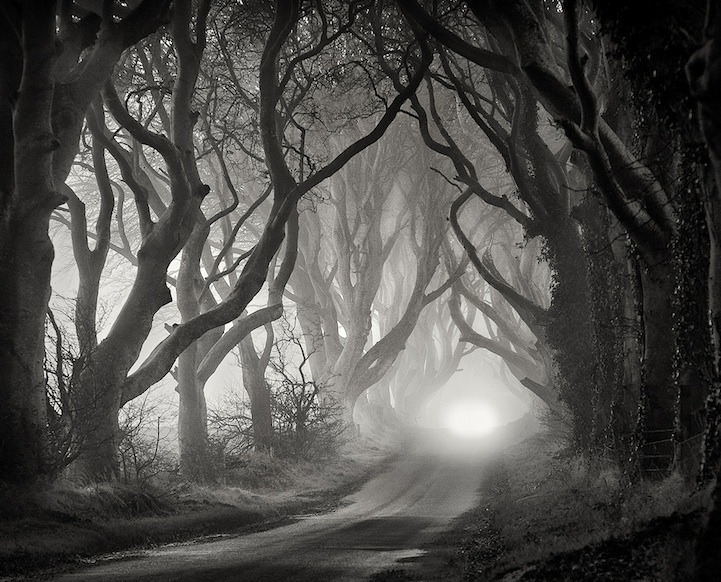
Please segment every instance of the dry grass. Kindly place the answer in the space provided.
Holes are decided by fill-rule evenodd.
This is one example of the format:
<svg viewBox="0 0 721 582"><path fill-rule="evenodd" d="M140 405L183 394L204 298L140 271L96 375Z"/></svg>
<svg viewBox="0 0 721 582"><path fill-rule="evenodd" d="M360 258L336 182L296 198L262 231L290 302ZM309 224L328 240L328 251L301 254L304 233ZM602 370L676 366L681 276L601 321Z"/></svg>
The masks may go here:
<svg viewBox="0 0 721 582"><path fill-rule="evenodd" d="M582 459L565 455L561 446L545 437L535 437L513 448L491 464L481 495L482 505L464 518L459 526L465 529L456 566L464 580L575 580L675 580L687 565L687 558L693 549L692 531L696 527L704 496L697 495L677 476L658 482L630 486L619 472L609 467L590 466Z"/></svg>

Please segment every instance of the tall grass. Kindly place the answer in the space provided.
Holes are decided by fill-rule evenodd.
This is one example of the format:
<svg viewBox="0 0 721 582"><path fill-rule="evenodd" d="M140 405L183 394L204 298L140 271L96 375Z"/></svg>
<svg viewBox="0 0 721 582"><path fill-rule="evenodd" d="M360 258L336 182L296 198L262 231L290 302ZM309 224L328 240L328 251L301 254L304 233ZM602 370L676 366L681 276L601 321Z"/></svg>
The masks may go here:
<svg viewBox="0 0 721 582"><path fill-rule="evenodd" d="M467 580L492 580L505 578L519 580L615 580L635 580L634 568L652 573L652 580L675 580L673 572L683 568L690 542L674 543L675 528L692 528L704 497L687 485L681 477L674 475L662 481L631 485L626 477L612 466L568 454L561 442L539 436L509 450L491 466L482 491L482 505L476 511L462 550ZM578 568L569 578L556 568ZM622 578L615 578L603 568L618 568Z"/></svg>

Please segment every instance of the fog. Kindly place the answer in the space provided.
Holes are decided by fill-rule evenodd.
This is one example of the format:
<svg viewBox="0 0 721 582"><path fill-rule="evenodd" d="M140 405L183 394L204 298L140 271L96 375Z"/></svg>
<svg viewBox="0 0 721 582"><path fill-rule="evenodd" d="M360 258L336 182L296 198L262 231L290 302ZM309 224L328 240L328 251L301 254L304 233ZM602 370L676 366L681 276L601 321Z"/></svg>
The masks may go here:
<svg viewBox="0 0 721 582"><path fill-rule="evenodd" d="M721 13L714 2L524 1L204 0L7 0L0 11L0 459L0 575L72 580L295 580L598 579L707 580L718 574L719 564L721 385L721 106Z"/></svg>

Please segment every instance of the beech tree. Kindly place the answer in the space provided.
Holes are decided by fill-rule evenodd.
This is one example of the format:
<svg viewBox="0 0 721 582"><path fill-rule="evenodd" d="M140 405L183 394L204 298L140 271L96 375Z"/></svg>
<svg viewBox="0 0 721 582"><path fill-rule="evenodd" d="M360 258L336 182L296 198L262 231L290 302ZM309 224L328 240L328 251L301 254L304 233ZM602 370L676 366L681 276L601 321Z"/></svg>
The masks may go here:
<svg viewBox="0 0 721 582"><path fill-rule="evenodd" d="M413 281L405 308L398 322L365 352L355 365L346 381L345 396L349 406L353 406L363 392L381 380L388 372L398 356L403 350L425 307L443 296L460 274L460 269L453 271L445 264L445 269L440 269L440 249L446 235L447 224L444 219L446 203L437 185L430 180L420 186L427 191L425 200L420 193L411 210L424 218L411 230L410 245L415 256L416 266ZM411 225L417 220L412 214Z"/></svg>
<svg viewBox="0 0 721 582"><path fill-rule="evenodd" d="M154 221L151 215L147 190L136 184L135 195L142 241L137 254L137 268L134 283L108 334L84 359L74 384L78 406L78 429L83 433L84 445L75 465L76 471L92 479L105 479L113 477L117 470L118 412L123 403L122 386L128 371L135 362L150 331L156 312L172 300L166 279L168 268L190 236L199 217L200 205L210 189L201 180L194 154L193 129L197 116L192 111L193 93L205 44L205 22L210 6L209 2L201 3L194 14L190 2L175 2L173 11L172 34L180 66L174 85L171 117L172 131L169 137L155 132L136 119L127 108L111 83L106 83L103 92L103 102L117 123L138 142L155 150L161 155L168 171L170 201ZM131 174L126 161L125 181L137 184ZM127 153L119 152L116 159L120 164Z"/></svg>
<svg viewBox="0 0 721 582"><path fill-rule="evenodd" d="M355 156L380 138L396 116L401 106L417 88L430 56L425 54L408 82L396 96L386 102L386 106L368 133L347 145L325 164L299 178L291 171L283 149L285 141L277 123L278 105L296 66L301 66L306 54L298 58L289 58L285 64L288 68L282 75L278 67L283 48L292 35L300 17L300 6L296 2L289 5L278 6L261 60L259 74L259 105L258 122L264 157L273 190L273 203L262 235L249 255L233 288L227 296L215 306L178 325L155 349L136 371L129 375L124 385L124 398L132 398L163 377L171 368L175 359L199 337L209 331L232 321L239 316L263 286L269 266L285 237L286 224L295 211L298 200L336 172ZM324 29L307 54L314 55L327 45L329 37ZM246 319L249 323L246 333L255 327L252 318L257 312ZM277 304L268 309L277 309Z"/></svg>
<svg viewBox="0 0 721 582"><path fill-rule="evenodd" d="M566 151L562 148L555 154L541 135L541 125L534 98L500 78L478 79L472 71L459 69L448 55L441 55L442 70L433 74L439 86L450 86L453 90L450 98L438 95L435 83L427 82L427 106L418 97L412 101L426 145L453 161L459 180L466 188L451 207L451 223L476 270L499 292L503 294L536 336L539 349L551 377L566 381L565 386L558 387L561 397L573 412L575 439L582 445L589 443L591 374L580 362L591 363L586 359L579 360L578 353L590 352L591 332L586 315L588 308L586 261L579 229L569 213L572 204L567 191ZM503 211L523 228L527 237L542 237L555 282L551 307L542 307L526 294L527 289L517 289L499 276L493 265L484 263L455 217L463 206L473 197ZM511 192L507 186L489 186L481 168L488 158L500 158L515 184ZM478 129L487 142L467 130L469 124ZM458 116L456 106L462 106L468 118ZM549 400L559 412L558 400L554 397ZM561 373L550 372L557 367Z"/></svg>
<svg viewBox="0 0 721 582"><path fill-rule="evenodd" d="M709 0L707 4L703 34L703 44L691 56L686 66L686 72L692 95L697 101L698 120L714 171L715 189L704 200L704 212L709 233L710 255L707 292L713 352L712 357L712 388L707 407L708 418L706 430L705 457L707 475L712 473L715 464L716 480L713 496L713 505L705 527L697 542L695 579L700 581L714 575L719 569L719 558L716 549L721 538L721 470L718 461L720 436L719 405L721 398L721 286L721 261L719 252L721 227L721 203L719 196L721 185L721 149L719 145L720 129L718 123L720 111L718 98L721 93L719 72L721 65L719 50L721 43L721 10L717 1Z"/></svg>
<svg viewBox="0 0 721 582"><path fill-rule="evenodd" d="M306 130L292 112L307 96L310 86L325 83L324 73L305 68L346 35L364 4L353 3L332 14L320 5L301 15L300 4L276 15L274 28L259 23L254 36L268 36L260 67L260 91L251 96L230 69L237 99L259 120L262 149L254 148L255 134L246 144L220 123L221 128L248 158L269 169L271 182L258 204L272 191L274 196L266 226L257 230L258 241L250 251L233 258L232 240L258 203L254 203L231 225L228 221L239 202L224 156L205 115L205 145L210 149L201 163L207 164L210 150L215 154L222 178L218 194L227 189L232 196L219 211L203 201L210 189L202 181L213 181L196 159L196 107L213 108L216 116L226 113L233 94L223 94L224 104L218 109L214 82L204 104L194 88L200 75L214 80L213 74L200 68L207 40L206 22L212 4L204 2L192 13L188 3L174 12L170 50L156 38L134 54L125 76L140 75L139 94L148 95L150 115L143 119L143 100L133 110L110 83L105 85L103 103L96 103L87 123L98 145L95 158L104 208L100 222L102 242L90 252L82 203L75 196L71 220L77 260L92 258L92 269L82 269L77 326L85 347L74 380L76 406L85 443L75 468L92 479L112 478L116 471L117 413L120 406L142 393L170 370L177 356L180 360L175 374L181 395L181 466L201 469L206 436L203 386L225 355L250 332L281 315L283 288L295 261L296 233L295 205L300 198L383 134L420 78L420 72L399 95L378 103L384 106L369 134L360 137L318 170L309 173L305 166L313 167L304 149ZM98 344L94 322L98 284L108 246L123 253L137 269L136 280L109 334ZM140 250L134 253L121 227L121 245L107 242L107 220L112 208L103 156L104 149L115 159L123 179L133 193L141 235ZM170 336L136 372L129 376L158 309L170 301L166 283L176 285L182 323L168 329ZM268 307L247 315L244 309L267 279L269 283ZM208 236L217 221L224 230L225 241L215 257ZM170 87L155 84L155 78L165 79L177 68L170 107L166 109L164 99ZM274 258L284 237L287 241L285 255L276 274ZM178 276L170 276L167 268L183 247ZM112 132L107 126L103 105L110 111L119 129ZM298 183L289 165L295 156L298 162ZM221 63L232 68L234 62L225 53ZM293 32L302 20L304 31L298 38ZM153 168L161 158L166 168L161 172ZM220 319L234 324L224 333ZM212 34L222 37L216 18ZM277 119L284 119L280 134L276 133ZM239 276L234 270L247 259ZM280 193L274 179L282 184Z"/></svg>
<svg viewBox="0 0 721 582"><path fill-rule="evenodd" d="M440 274L440 246L446 235L445 208L450 200L447 193L448 185L427 168L431 161L424 152L415 148L417 140L405 138L408 126L402 123L373 148L366 151L330 181L328 204L318 205L318 212L305 211L300 214L309 227L302 229L309 237L302 245L297 269L291 278L292 297L296 303L314 377L319 378L325 392L342 405L349 423L357 400L363 392L381 380L389 371L402 351L425 307L437 299L450 285ZM384 286L394 310L382 310L378 305L378 296ZM329 236L331 230L334 243L321 251L320 241Z"/></svg>
<svg viewBox="0 0 721 582"><path fill-rule="evenodd" d="M396 414L400 419L415 422L422 416L429 399L443 387L460 368L463 358L474 351L473 347L458 339L455 325L451 317L447 301L440 299L427 306L407 342L404 350L398 359L395 369L391 369L379 384L379 393L387 392L392 394ZM378 401L370 391L368 398L371 404Z"/></svg>
<svg viewBox="0 0 721 582"><path fill-rule="evenodd" d="M523 307L514 307L514 300L503 287L501 291L494 288L493 284L503 283L510 288L523 290L524 296L539 309L547 309L549 298L534 285L529 267L536 262L536 271L540 269L537 256L533 259L535 247L527 244L521 257L525 256L523 262L513 254L507 244L498 244L498 230L479 260L487 274L467 283L462 280L455 284L450 303L451 316L460 332L460 340L465 341L500 357L519 382L546 405L556 420L569 421L559 388L554 381L555 368L550 347L544 343L544 337L535 334L533 323L529 326L524 318L526 312ZM472 324L473 319L480 319L485 329L477 331ZM460 228L458 217L454 215L451 220L456 229ZM542 280L537 271L535 278ZM499 231L507 234L507 228ZM493 283L486 282L487 276Z"/></svg>
<svg viewBox="0 0 721 582"><path fill-rule="evenodd" d="M644 330L644 362L645 370L641 401L643 408L641 432L645 441L639 457L644 474L657 477L668 473L675 457L673 438L675 428L677 393L672 364L676 345L673 318L674 267L671 249L678 232L677 209L673 202L674 190L664 175L656 173L633 154L606 118L592 79L594 47L599 37L579 22L582 14L574 2L564 3L563 10L540 3L508 2L489 2L469 4L468 9L494 41L484 46L466 40L412 0L401 0L400 4L410 21L431 35L447 49L484 68L516 79L536 95L545 109L561 126L574 147L585 155L596 188L630 237L639 253Z"/></svg>
<svg viewBox="0 0 721 582"><path fill-rule="evenodd" d="M112 3L90 4L95 11L88 10L78 2L5 2L1 13L3 64L1 143L6 164L0 189L0 272L5 283L0 294L4 310L0 335L0 370L4 404L0 444L0 475L9 482L33 482L44 474L47 465L46 418L43 372L43 331L50 292L50 272L53 260L53 248L48 233L50 214L66 199L60 190L78 149L78 140L87 108L111 74L123 51L165 23L170 2L161 0L137 0L120 7Z"/></svg>

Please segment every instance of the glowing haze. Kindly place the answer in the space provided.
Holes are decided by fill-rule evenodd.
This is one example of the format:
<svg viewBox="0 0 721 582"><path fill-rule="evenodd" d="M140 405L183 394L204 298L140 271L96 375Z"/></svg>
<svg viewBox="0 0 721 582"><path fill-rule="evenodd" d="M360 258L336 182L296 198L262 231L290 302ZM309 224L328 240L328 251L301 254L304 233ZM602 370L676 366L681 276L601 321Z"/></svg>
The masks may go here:
<svg viewBox="0 0 721 582"><path fill-rule="evenodd" d="M466 399L455 399L445 403L440 415L441 426L449 430L458 436L469 438L479 437L490 433L499 426L499 420L496 411L483 401Z"/></svg>

